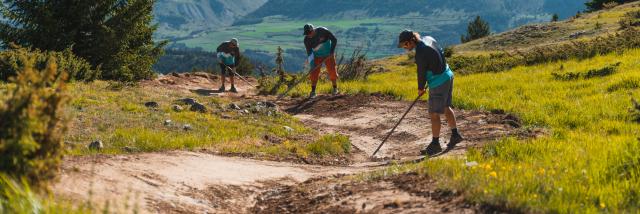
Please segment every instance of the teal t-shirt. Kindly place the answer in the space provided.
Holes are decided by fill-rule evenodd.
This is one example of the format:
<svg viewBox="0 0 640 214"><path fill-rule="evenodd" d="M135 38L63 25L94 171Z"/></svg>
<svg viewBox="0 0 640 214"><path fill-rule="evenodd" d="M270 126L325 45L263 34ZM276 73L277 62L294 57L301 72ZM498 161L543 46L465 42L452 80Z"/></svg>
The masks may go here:
<svg viewBox="0 0 640 214"><path fill-rule="evenodd" d="M332 44L331 40L327 40L327 41L312 49L312 51L315 57L325 57L329 56L331 52L331 48ZM317 51L316 49L317 48Z"/></svg>
<svg viewBox="0 0 640 214"><path fill-rule="evenodd" d="M429 89L437 88L448 81L452 79L454 75L453 72L447 64L446 71L438 75L434 75L432 71L427 71L427 81Z"/></svg>

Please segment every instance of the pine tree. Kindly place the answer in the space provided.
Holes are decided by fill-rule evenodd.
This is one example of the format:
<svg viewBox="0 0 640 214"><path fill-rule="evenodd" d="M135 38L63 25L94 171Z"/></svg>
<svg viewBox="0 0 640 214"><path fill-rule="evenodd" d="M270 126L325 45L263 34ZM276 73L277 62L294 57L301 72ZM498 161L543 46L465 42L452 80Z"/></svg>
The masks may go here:
<svg viewBox="0 0 640 214"><path fill-rule="evenodd" d="M552 20L550 21L555 22L559 21L559 17L558 14L553 14L552 19Z"/></svg>
<svg viewBox="0 0 640 214"><path fill-rule="evenodd" d="M0 39L5 44L14 43L27 47L50 51L61 51L71 47L74 54L87 60L95 68L101 68L103 79L130 81L148 78L153 75L152 66L163 52L164 42L157 44L151 39L156 27L151 25L154 0L42 0L38 1L6 0L0 4L3 16L8 20L0 22Z"/></svg>
<svg viewBox="0 0 640 214"><path fill-rule="evenodd" d="M461 37L461 42L464 43L481 38L491 35L489 34L491 33L489 24L486 21L482 20L480 16L477 16L473 21L468 24L467 33L467 35Z"/></svg>

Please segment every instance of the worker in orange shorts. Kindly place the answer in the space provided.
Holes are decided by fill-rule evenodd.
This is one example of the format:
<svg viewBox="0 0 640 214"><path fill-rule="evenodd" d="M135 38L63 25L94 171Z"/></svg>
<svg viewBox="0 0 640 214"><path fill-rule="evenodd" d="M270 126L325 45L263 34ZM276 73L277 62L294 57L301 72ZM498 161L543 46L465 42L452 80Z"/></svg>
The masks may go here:
<svg viewBox="0 0 640 214"><path fill-rule="evenodd" d="M336 96L339 92L337 86L337 81L338 77L336 65L335 50L337 43L337 39L327 28L323 27L314 28L314 26L310 24L306 24L304 27L304 33L305 37L304 42L308 57L306 63L314 63L310 66L315 69L311 71L310 78L312 85L312 89L309 97L313 99L316 95L316 87L321 69L321 65L323 61L329 74L329 77L332 82L333 86L332 94Z"/></svg>

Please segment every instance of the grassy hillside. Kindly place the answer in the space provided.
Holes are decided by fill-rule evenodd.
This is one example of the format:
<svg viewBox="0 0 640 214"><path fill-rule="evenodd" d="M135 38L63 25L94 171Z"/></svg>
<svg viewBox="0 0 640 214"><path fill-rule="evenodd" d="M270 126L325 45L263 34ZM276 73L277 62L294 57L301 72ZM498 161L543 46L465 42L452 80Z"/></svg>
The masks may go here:
<svg viewBox="0 0 640 214"><path fill-rule="evenodd" d="M455 52L461 54L472 54L503 51L526 50L534 47L549 46L565 43L578 39L592 39L601 36L614 33L620 30L619 19L628 12L636 10L640 7L640 2L635 2L622 5L614 8L602 10L591 13L586 13L578 15L563 21L528 25L489 37L480 39L463 44L455 46Z"/></svg>
<svg viewBox="0 0 640 214"><path fill-rule="evenodd" d="M528 140L504 139L484 148L471 150L465 158L424 161L417 170L437 180L442 188L462 191L468 200L489 205L498 209L517 212L586 213L609 212L615 213L624 212L634 213L640 211L640 158L640 122L640 106L631 101L640 99L640 48L622 51L580 60L573 59L528 66L521 66L495 73L481 73L456 76L454 90L454 107L464 109L502 110L518 115L529 127L544 127L549 130L548 135ZM417 97L415 65L406 63L407 56L399 56L380 61L390 72L371 75L367 80L342 82L341 87L345 93L386 93L408 101ZM293 96L305 96L309 90L307 85L296 88ZM624 12L604 11L600 17L609 17ZM324 94L329 92L330 84L325 82L319 88ZM620 8L627 10L635 5L627 5Z"/></svg>

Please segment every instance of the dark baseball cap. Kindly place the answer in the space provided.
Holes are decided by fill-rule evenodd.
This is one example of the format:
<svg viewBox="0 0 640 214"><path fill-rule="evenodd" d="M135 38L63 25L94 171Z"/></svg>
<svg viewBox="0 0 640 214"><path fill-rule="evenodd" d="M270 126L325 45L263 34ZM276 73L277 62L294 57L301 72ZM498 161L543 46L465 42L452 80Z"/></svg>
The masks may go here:
<svg viewBox="0 0 640 214"><path fill-rule="evenodd" d="M414 32L410 30L406 29L400 33L399 38L398 48L403 48L401 47L403 42L410 41L414 36Z"/></svg>
<svg viewBox="0 0 640 214"><path fill-rule="evenodd" d="M314 26L311 24L306 24L304 27L304 31L303 35L307 35L311 33L314 29Z"/></svg>

